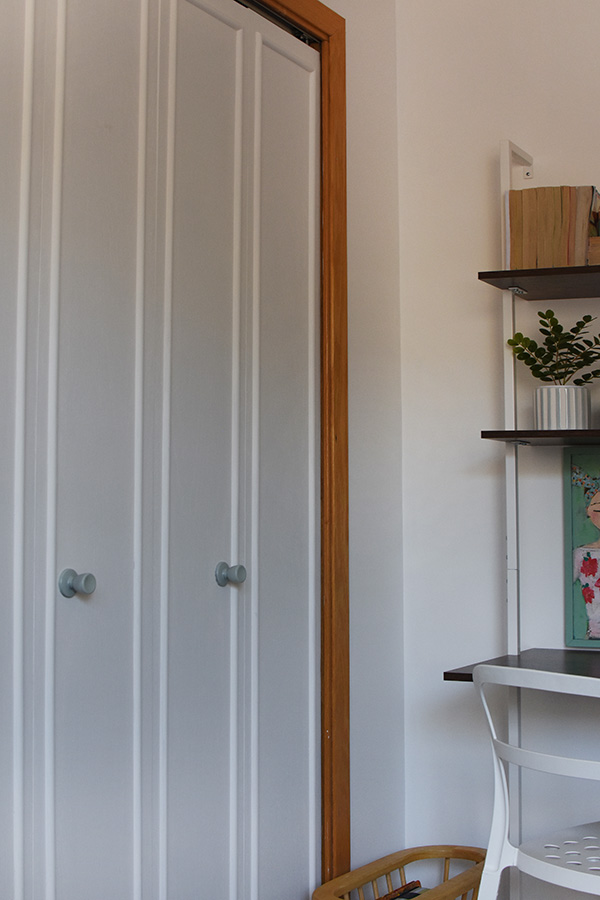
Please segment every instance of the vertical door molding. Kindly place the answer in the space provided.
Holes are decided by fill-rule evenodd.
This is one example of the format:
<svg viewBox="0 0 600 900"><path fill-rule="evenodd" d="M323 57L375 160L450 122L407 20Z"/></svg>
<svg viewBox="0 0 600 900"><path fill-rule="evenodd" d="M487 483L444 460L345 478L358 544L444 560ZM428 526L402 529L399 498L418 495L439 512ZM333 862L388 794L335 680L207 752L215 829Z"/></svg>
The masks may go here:
<svg viewBox="0 0 600 900"><path fill-rule="evenodd" d="M23 74L21 108L21 135L15 334L14 459L13 552L13 711L12 721L13 779L13 900L23 900L25 888L25 780L24 760L25 738L25 593L26 546L25 525L26 469L26 405L28 268L30 250L32 137L33 127L35 43L35 21L33 0L26 0L23 11Z"/></svg>
<svg viewBox="0 0 600 900"><path fill-rule="evenodd" d="M132 892L133 900L140 900L143 892L143 734L142 685L143 681L142 662L143 651L142 622L143 595L142 580L143 575L144 493L143 473L144 455L144 351L146 276L145 270L146 224L146 181L148 173L146 133L148 114L149 59L150 35L150 0L140 0L140 14L137 161L137 198L136 221L134 396L133 562L132 605L132 678L133 722L133 755Z"/></svg>
<svg viewBox="0 0 600 900"><path fill-rule="evenodd" d="M326 881L350 869L349 691L348 480L346 179L345 20L317 0L260 0L259 5L312 35L320 42L321 61L322 247L321 370L321 701L322 833L322 880Z"/></svg>
<svg viewBox="0 0 600 900"><path fill-rule="evenodd" d="M55 755L56 697L56 579L58 488L58 425L59 329L61 278L61 245L63 218L63 170L67 25L67 0L61 0L57 4L52 160L48 292L47 441L46 466L46 521L44 669L44 862L45 900L56 900L56 759Z"/></svg>

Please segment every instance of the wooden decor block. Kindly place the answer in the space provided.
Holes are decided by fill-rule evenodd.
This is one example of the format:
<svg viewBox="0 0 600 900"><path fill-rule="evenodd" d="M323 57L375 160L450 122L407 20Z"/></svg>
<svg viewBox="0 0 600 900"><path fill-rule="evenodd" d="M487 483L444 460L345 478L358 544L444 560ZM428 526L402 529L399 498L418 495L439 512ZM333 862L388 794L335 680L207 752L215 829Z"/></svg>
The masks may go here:
<svg viewBox="0 0 600 900"><path fill-rule="evenodd" d="M600 237L593 236L589 238L588 245L588 265L600 265Z"/></svg>
<svg viewBox="0 0 600 900"><path fill-rule="evenodd" d="M600 194L594 186L571 186L563 185L531 188L508 191L507 212L508 216L509 264L511 270L591 265L600 260L600 251L590 259L589 252L595 253L597 248L590 243L598 241L600 210Z"/></svg>

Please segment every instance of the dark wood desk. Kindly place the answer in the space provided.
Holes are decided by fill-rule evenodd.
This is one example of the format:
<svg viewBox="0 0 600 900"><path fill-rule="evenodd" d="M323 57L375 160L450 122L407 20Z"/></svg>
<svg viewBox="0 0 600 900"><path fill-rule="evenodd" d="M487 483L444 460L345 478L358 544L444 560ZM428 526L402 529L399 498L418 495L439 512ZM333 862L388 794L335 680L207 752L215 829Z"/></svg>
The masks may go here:
<svg viewBox="0 0 600 900"><path fill-rule="evenodd" d="M450 670L444 672L444 680L450 681L473 682L473 670L476 664L484 663L509 667L534 669L600 678L600 650L573 649L528 649L517 655L507 655L485 660L463 667Z"/></svg>

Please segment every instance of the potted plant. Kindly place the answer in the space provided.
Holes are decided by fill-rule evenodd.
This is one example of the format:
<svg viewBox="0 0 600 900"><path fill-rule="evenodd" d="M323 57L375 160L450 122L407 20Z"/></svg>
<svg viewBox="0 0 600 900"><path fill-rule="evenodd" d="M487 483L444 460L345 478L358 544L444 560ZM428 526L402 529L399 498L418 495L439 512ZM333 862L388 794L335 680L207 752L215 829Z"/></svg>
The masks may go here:
<svg viewBox="0 0 600 900"><path fill-rule="evenodd" d="M526 365L534 377L546 385L536 390L536 427L540 429L577 429L589 427L590 401L587 386L595 379L600 377L600 368L593 368L600 360L600 335L589 336L589 325L597 318L587 314L568 330L560 323L552 310L538 313L540 334L544 337L540 343L517 332L508 342L516 358Z"/></svg>

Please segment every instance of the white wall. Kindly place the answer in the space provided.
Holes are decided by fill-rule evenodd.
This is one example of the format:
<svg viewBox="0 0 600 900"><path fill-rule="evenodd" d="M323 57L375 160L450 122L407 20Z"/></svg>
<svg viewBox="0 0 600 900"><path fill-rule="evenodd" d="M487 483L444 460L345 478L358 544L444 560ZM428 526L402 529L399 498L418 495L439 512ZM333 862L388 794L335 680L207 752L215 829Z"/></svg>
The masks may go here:
<svg viewBox="0 0 600 900"><path fill-rule="evenodd" d="M399 93L400 223L400 300L401 310L403 519L406 739L406 845L444 841L486 844L491 806L491 767L479 712L471 686L442 682L442 671L504 652L502 447L479 440L481 428L502 428L500 293L477 282L478 270L501 268L498 184L498 146L509 137L535 157L535 180L524 185L561 183L582 184L600 182L600 121L595 113L598 64L597 45L600 10L596 0L454 0L399 0L397 7ZM523 469L530 480L524 496L525 512L534 516L523 545L525 587L529 587L522 646L562 646L562 600L560 454L547 451L524 458ZM541 593L535 589L540 571L547 572Z"/></svg>
<svg viewBox="0 0 600 900"><path fill-rule="evenodd" d="M508 137L535 156L535 179L526 184L600 183L600 123L596 115L597 34L600 18L597 0L376 0L331 0L330 5L347 20L350 394L351 665L353 862L354 866L401 846L438 842L487 844L492 791L491 766L480 713L471 685L443 682L443 670L505 652L503 447L480 440L480 429L502 427L502 354L500 293L478 282L478 270L500 268L499 143ZM523 624L523 646L562 646L562 606L560 453L547 450L523 459L523 501L532 523L524 533L524 587L528 595ZM527 374L521 380L523 426L527 424L530 387ZM541 560L544 564L543 598L532 596ZM404 764L402 721L407 732Z"/></svg>
<svg viewBox="0 0 600 900"><path fill-rule="evenodd" d="M398 231L395 0L333 0L328 5L345 17L347 32L348 145L349 344L351 668L352 864L357 865L403 846L403 683L402 642L400 349L398 291Z"/></svg>

